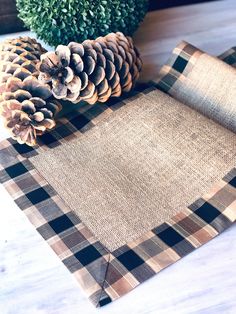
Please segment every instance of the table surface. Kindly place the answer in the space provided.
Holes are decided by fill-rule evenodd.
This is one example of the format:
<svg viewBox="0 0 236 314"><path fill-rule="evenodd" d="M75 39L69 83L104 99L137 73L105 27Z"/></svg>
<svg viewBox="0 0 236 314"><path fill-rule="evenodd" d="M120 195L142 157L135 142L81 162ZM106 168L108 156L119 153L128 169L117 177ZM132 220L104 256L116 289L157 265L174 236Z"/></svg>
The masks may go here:
<svg viewBox="0 0 236 314"><path fill-rule="evenodd" d="M220 313L229 314L236 313L236 225L232 227L210 242L144 283L122 298L100 309L95 309L86 298L73 277L15 204L4 188L0 185L0 314L91 314L95 313L112 314L162 314L166 313L185 314L195 313L214 314ZM154 77L176 44L183 39L213 54L218 54L236 44L236 0L226 0L196 5L176 8L149 13L144 22L135 36L135 40L143 55L144 63L143 79L150 79ZM0 139L7 138L7 132L0 126ZM15 37L16 33L9 36L0 36L0 40L6 37Z"/></svg>

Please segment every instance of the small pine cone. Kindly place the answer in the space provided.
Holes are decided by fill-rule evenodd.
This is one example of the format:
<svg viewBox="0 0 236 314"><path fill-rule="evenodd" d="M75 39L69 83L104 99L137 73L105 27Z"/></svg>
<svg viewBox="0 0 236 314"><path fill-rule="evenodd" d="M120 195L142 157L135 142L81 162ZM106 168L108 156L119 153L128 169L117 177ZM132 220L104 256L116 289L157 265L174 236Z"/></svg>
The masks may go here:
<svg viewBox="0 0 236 314"><path fill-rule="evenodd" d="M46 130L51 129L55 126L55 122L54 118L61 108L60 103L51 99L51 90L49 86L41 83L33 76L30 76L22 80L13 76L7 80L5 92L3 93L0 105L0 113L4 121L5 127L10 130L13 138L17 140L21 144L26 144L33 147L36 143L36 138L44 133Z"/></svg>
<svg viewBox="0 0 236 314"><path fill-rule="evenodd" d="M31 75L36 76L39 74L36 65L40 60L40 56L47 51L35 40L29 37L18 37L20 38L6 40L0 44L0 91L4 91L4 84L11 76L22 78L22 76L26 77Z"/></svg>
<svg viewBox="0 0 236 314"><path fill-rule="evenodd" d="M52 94L50 86L39 81L38 78L39 72L36 66L40 60L40 56L47 51L35 40L28 37L7 40L0 44L0 114L4 121L5 127L10 130L12 137L22 144L26 144L32 146L36 144L36 138L41 135L47 130L55 127L55 121L54 117L61 108L60 103L52 99Z"/></svg>
<svg viewBox="0 0 236 314"><path fill-rule="evenodd" d="M131 37L125 37L121 32L111 33L104 37L100 37L95 40L87 40L82 43L83 44L72 42L67 46L59 45L54 52L49 52L41 56L41 62L38 64L40 73L39 78L42 82L50 84L54 98L68 100L72 102L77 103L82 100L92 104L98 101L105 102L111 97L119 97L122 92L129 92L137 80L142 67L142 63L137 50L134 46Z"/></svg>

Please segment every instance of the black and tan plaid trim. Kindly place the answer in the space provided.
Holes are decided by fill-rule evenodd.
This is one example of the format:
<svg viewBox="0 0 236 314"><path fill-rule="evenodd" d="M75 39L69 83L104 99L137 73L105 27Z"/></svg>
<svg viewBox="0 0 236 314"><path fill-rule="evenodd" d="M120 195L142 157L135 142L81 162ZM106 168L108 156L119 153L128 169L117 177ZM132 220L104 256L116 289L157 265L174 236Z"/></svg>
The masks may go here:
<svg viewBox="0 0 236 314"><path fill-rule="evenodd" d="M192 45L186 42L182 41L173 51L166 65L163 66L156 80L152 80L152 84L162 91L166 93L170 93L170 91L174 88L174 84L179 80L183 79L192 69L194 65L198 58L203 52Z"/></svg>
<svg viewBox="0 0 236 314"><path fill-rule="evenodd" d="M1 167L0 168L0 182L10 194L18 206L25 214L40 234L48 243L68 269L72 272L93 303L97 306L98 300L102 301L105 294L102 289L110 253L104 247L93 235L90 231L70 209L41 175L37 171L33 166L28 159L18 157L10 158L2 150L0 154Z"/></svg>
<svg viewBox="0 0 236 314"><path fill-rule="evenodd" d="M184 79L191 71L194 65L198 59L204 52L192 45L184 41L180 42L172 52L171 56L165 65L161 69L158 77L151 82L155 87L164 92L170 94L175 90L175 83ZM236 48L234 47L221 54L218 58L230 65L236 67Z"/></svg>
<svg viewBox="0 0 236 314"><path fill-rule="evenodd" d="M229 49L219 56L217 57L226 63L234 67L236 67L236 47L233 47Z"/></svg>
<svg viewBox="0 0 236 314"><path fill-rule="evenodd" d="M234 169L205 195L187 208L177 214L169 220L156 228L148 232L138 239L125 245L111 253L104 289L113 301L128 292L141 283L168 266L180 259L216 236L236 221L236 169Z"/></svg>

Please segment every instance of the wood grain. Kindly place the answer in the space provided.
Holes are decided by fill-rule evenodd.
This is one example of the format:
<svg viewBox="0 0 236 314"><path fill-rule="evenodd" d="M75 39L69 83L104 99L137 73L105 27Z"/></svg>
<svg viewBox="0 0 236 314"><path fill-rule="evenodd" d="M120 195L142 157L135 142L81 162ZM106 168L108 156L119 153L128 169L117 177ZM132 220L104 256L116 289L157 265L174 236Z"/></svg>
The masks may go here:
<svg viewBox="0 0 236 314"><path fill-rule="evenodd" d="M142 76L142 80L149 80L154 78L157 74L161 66L165 63L174 47L182 40L187 41L213 55L217 55L229 48L236 45L236 0L226 0L194 5L161 10L148 13L143 23L135 35L135 42L141 53L144 64Z"/></svg>
<svg viewBox="0 0 236 314"><path fill-rule="evenodd" d="M150 0L149 3L149 10L154 10L158 9L169 8L175 6L191 4L201 3L203 2L214 1L216 0L160 0L158 1L154 0Z"/></svg>
<svg viewBox="0 0 236 314"><path fill-rule="evenodd" d="M18 11L17 13L16 5L16 1L14 0L0 0L0 34L2 34L19 31L23 30L24 28L22 21L17 17Z"/></svg>

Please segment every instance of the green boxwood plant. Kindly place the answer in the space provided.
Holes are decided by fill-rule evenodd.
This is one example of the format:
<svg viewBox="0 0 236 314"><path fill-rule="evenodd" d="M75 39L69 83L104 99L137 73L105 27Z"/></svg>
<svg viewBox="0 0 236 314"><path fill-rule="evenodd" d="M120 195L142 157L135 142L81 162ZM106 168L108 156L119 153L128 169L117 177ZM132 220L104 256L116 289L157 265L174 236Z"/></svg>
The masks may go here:
<svg viewBox="0 0 236 314"><path fill-rule="evenodd" d="M67 44L71 41L75 41L80 42L86 39L92 39L99 36L103 36L110 32L121 31L127 35L132 35L146 14L148 5L148 0L59 0L45 0L41 1L37 0L17 0L17 7L19 12L19 16L28 28L35 32L39 38L43 40L51 46L55 46L59 44Z"/></svg>

